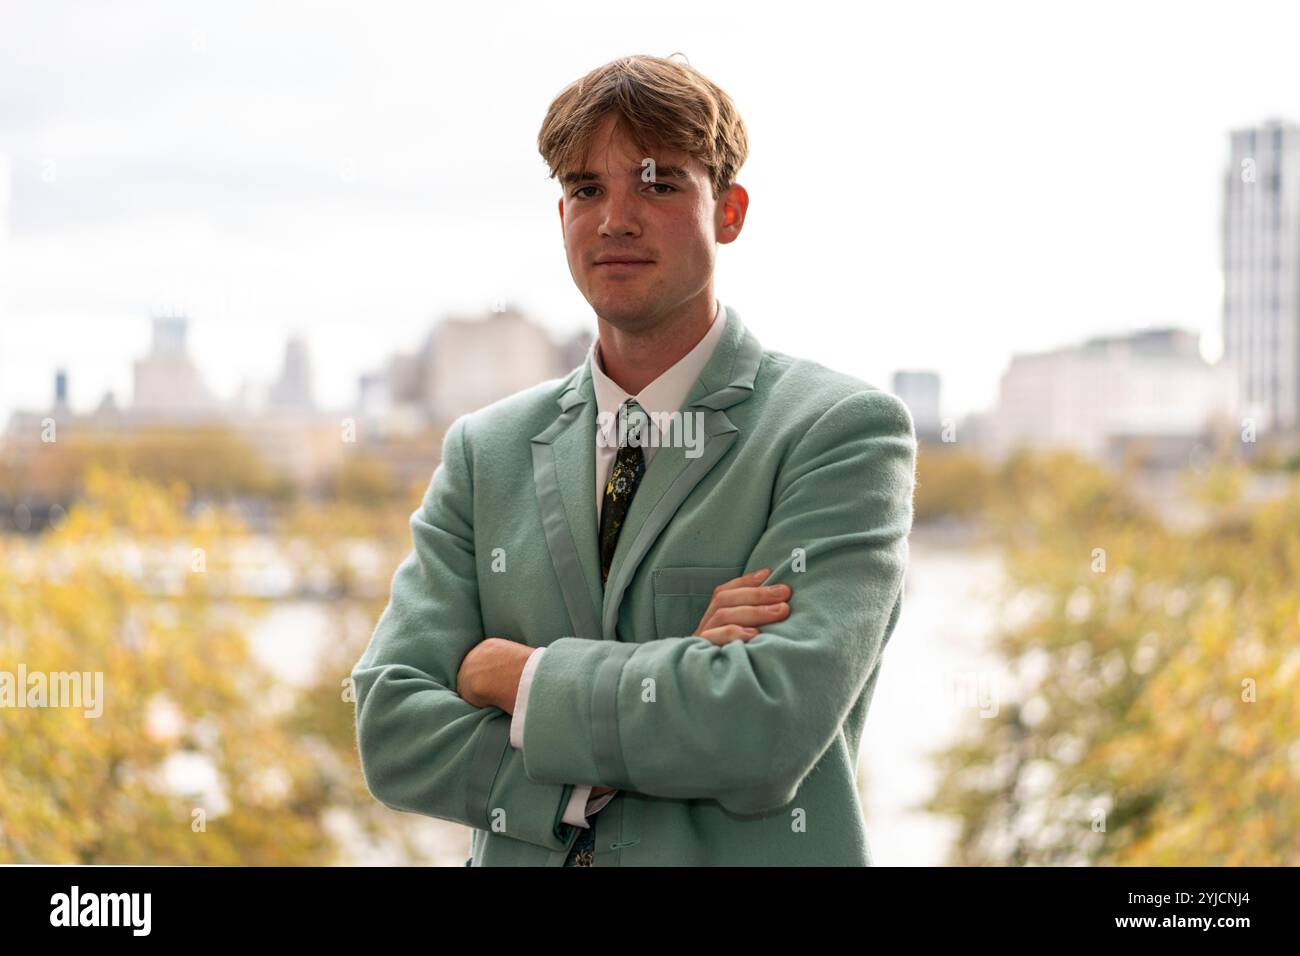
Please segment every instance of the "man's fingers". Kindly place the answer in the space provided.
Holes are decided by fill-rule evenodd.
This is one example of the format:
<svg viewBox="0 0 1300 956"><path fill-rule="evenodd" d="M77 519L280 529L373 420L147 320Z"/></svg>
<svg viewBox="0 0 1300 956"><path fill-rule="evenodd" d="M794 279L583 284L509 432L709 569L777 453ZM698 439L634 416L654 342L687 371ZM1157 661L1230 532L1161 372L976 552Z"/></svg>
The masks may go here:
<svg viewBox="0 0 1300 956"><path fill-rule="evenodd" d="M711 633L721 639L707 638L717 643L738 639L749 639L757 634L753 628L784 619L789 613L788 599L792 589L786 584L759 586L770 574L770 568L763 568L751 574L732 579L715 588L709 605L695 631L695 635L705 637Z"/></svg>
<svg viewBox="0 0 1300 956"><path fill-rule="evenodd" d="M756 629L742 627L735 624L721 627L711 628L697 635L704 638L717 645L722 645L734 640L748 640L760 633Z"/></svg>
<svg viewBox="0 0 1300 956"><path fill-rule="evenodd" d="M729 587L723 586L716 589L697 629L697 633L712 628L727 625L758 626L785 618L790 610L786 599L791 597L792 589L786 584L755 586L752 579L767 572L761 571L748 578L735 579L736 583Z"/></svg>
<svg viewBox="0 0 1300 956"><path fill-rule="evenodd" d="M760 605L746 605L716 609L703 622L707 628L735 625L750 627L760 626L784 619L789 616L789 605L783 602Z"/></svg>
<svg viewBox="0 0 1300 956"><path fill-rule="evenodd" d="M711 604L713 608L731 607L743 605L756 605L769 604L784 601L791 596L791 589L786 583L762 587L738 587L723 591L715 591Z"/></svg>

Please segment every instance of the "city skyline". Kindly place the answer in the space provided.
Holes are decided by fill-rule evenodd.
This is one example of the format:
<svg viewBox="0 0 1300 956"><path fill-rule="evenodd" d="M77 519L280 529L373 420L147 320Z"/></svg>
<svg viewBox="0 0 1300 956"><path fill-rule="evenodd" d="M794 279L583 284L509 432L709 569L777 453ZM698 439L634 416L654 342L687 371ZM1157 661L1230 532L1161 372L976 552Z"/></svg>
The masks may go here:
<svg viewBox="0 0 1300 956"><path fill-rule="evenodd" d="M335 407L351 398L358 376L394 351L413 348L434 315L479 310L501 296L518 303L558 337L596 325L567 273L555 212L557 192L532 144L547 98L584 69L626 51L621 28L636 23L643 48L675 50L674 28L616 12L576 40L534 50L527 37L537 13L522 7L502 17L503 31L465 11L356 22L329 11L281 11L252 31L256 8L236 3L218 19L142 12L107 45L100 38L115 14L81 10L82 32L49 30L59 4L16 20L0 43L5 110L0 111L0 149L13 173L0 334L0 415L45 403L54 368L68 367L74 408L91 408L107 387L123 395L129 360L148 345L140 320L157 303L175 303L193 318L193 351L218 396L274 374L277 341L304 334L314 349L320 402ZM1191 329L1218 351L1221 289L1219 223L1230 130L1300 114L1300 87L1291 82L1281 8L1248 4L1228 19L1172 6L1123 11L1124 31L1113 33L1104 4L1066 50L1022 44L1000 22L1038 31L1052 15L1025 4L970 11L951 5L925 45L888 42L927 28L932 17L896 9L875 13L864 56L851 39L819 34L815 50L785 43L790 71L765 71L749 51L732 49L723 19L701 23L687 56L731 91L752 130L751 157L739 176L755 200L745 234L719 252L716 292L769 347L814 359L886 387L895 369L932 368L943 376L946 417L990 408L1012 356L1154 325ZM1159 77L1147 72L1148 51L1174 19L1188 42L1164 51ZM790 176L812 143L833 168L831 177ZM449 31L482 39L425 56L422 41ZM507 57L526 81L518 88L483 65ZM300 37L303 51L287 63L271 36ZM366 50L386 51L379 69ZM801 91L775 72L800 77Z"/></svg>

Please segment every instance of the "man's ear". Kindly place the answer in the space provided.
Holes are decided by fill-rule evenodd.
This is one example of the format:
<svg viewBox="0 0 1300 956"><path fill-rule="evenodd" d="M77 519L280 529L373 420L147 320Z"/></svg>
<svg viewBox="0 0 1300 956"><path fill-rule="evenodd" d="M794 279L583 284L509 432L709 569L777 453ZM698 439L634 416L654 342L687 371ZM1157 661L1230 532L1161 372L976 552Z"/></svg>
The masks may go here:
<svg viewBox="0 0 1300 956"><path fill-rule="evenodd" d="M563 231L564 219L564 197L561 195L558 200L558 210L562 229Z"/></svg>
<svg viewBox="0 0 1300 956"><path fill-rule="evenodd" d="M747 191L737 183L730 188L717 201L716 241L723 244L730 243L738 237L743 227L749 201Z"/></svg>

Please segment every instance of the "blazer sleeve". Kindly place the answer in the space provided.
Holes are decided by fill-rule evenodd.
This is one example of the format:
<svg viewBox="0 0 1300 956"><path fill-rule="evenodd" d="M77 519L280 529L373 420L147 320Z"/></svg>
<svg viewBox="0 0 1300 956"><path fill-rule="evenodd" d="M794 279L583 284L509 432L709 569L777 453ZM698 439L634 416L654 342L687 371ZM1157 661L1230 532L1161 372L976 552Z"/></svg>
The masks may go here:
<svg viewBox="0 0 1300 956"><path fill-rule="evenodd" d="M843 397L819 417L791 449L777 477L767 524L746 564L746 572L771 566L768 584L786 582L793 589L787 619L761 628L756 637L719 646L697 636L671 636L640 643L563 637L551 642L536 671L522 751L529 779L542 783L600 784L668 798L712 798L734 813L764 813L787 805L837 734L872 673L899 614L912 518L916 452L915 428L905 405L892 394L873 389Z"/></svg>
<svg viewBox="0 0 1300 956"><path fill-rule="evenodd" d="M522 747L522 729L525 724L528 699L532 675L546 647L539 647L527 659L520 678L510 725L510 742L512 747L518 748ZM564 822L580 827L589 827L588 818L596 813L616 795L616 790L595 798L591 797L592 786L575 786L562 817Z"/></svg>
<svg viewBox="0 0 1300 956"><path fill-rule="evenodd" d="M414 547L394 573L390 599L363 654L352 671L356 698L356 732L361 765L369 792L388 807L447 820L505 835L553 850L563 848L572 830L561 818L574 786L566 781L541 782L528 779L519 751L509 746L510 715L495 707L475 708L456 694L455 680L462 660L484 637L476 576L471 475L465 448L465 417L454 421L444 438L443 457L418 508L410 519Z"/></svg>

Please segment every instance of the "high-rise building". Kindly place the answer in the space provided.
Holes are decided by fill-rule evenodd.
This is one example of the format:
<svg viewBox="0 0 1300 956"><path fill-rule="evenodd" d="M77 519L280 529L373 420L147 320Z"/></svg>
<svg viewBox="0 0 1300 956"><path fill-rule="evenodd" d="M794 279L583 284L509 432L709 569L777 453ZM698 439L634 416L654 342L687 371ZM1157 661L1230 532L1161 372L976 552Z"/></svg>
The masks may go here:
<svg viewBox="0 0 1300 956"><path fill-rule="evenodd" d="M270 388L269 403L275 406L303 410L309 410L313 408L311 363L307 344L301 336L295 336L290 338L286 346L285 355L279 379Z"/></svg>
<svg viewBox="0 0 1300 956"><path fill-rule="evenodd" d="M1224 355L1237 365L1242 416L1253 419L1259 432L1300 428L1300 177L1300 125L1273 120L1260 126L1231 131L1229 164L1225 174L1222 231L1222 264L1224 279L1223 318Z"/></svg>
<svg viewBox="0 0 1300 956"><path fill-rule="evenodd" d="M892 380L892 391L907 406L912 417L917 439L923 441L938 441L941 436L940 397L940 377L936 371L895 371Z"/></svg>

